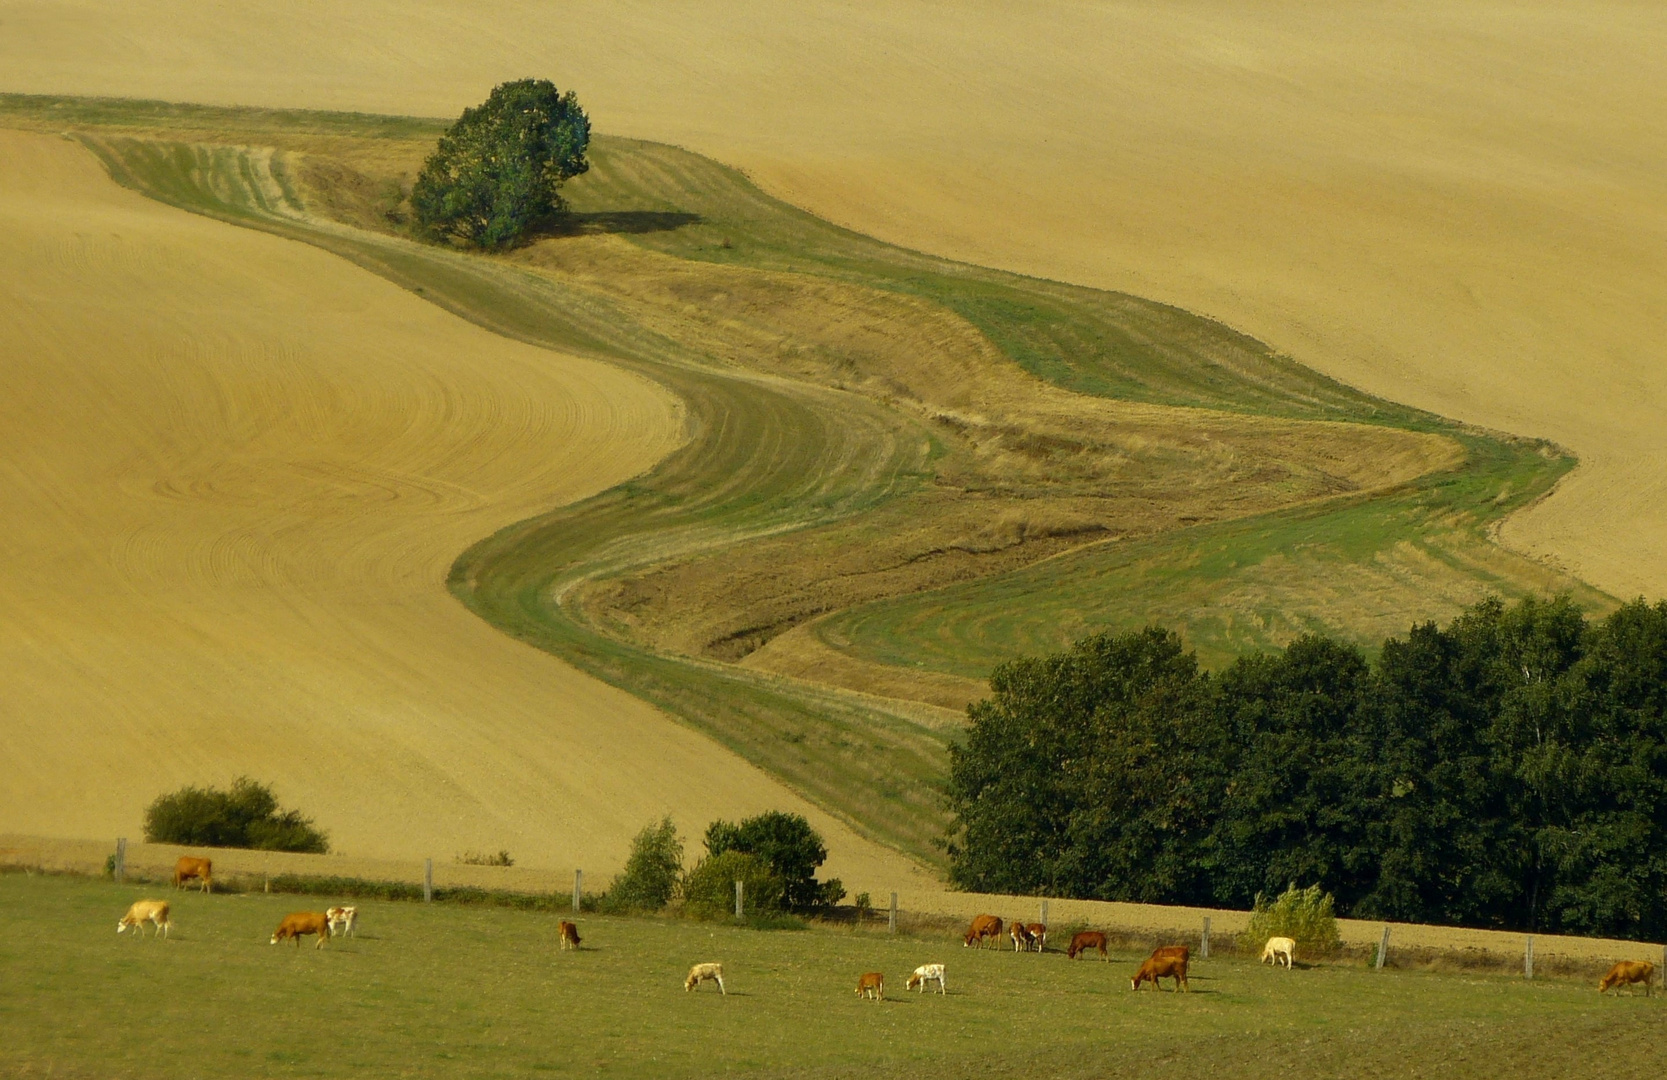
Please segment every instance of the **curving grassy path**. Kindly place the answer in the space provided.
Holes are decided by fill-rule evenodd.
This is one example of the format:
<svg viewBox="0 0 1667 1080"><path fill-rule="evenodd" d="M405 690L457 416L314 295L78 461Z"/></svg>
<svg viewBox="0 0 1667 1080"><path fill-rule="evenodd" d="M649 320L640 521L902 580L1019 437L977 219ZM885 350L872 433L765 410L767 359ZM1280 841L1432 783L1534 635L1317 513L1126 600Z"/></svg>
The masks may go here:
<svg viewBox="0 0 1667 1080"><path fill-rule="evenodd" d="M759 599L723 630L760 658L785 641L848 660L976 678L1010 655L1055 647L1079 632L1158 619L1181 628L1212 660L1271 644L1311 626L1369 641L1418 617L1439 617L1486 589L1510 593L1579 585L1489 544L1488 528L1547 490L1573 463L1548 446L1495 438L1350 390L1210 320L1145 300L966 266L878 243L771 200L731 169L672 147L599 137L590 174L572 185L573 231L510 257L486 258L418 245L364 225L360 211L318 212L417 158L437 128L428 121L11 97L0 108L13 122L75 129L119 181L171 204L282 234L333 251L499 334L612 361L664 383L685 403L688 442L647 474L593 498L523 522L482 540L458 557L448 584L458 599L497 627L667 709L875 838L934 863L943 822L936 795L949 731L915 722L911 708L669 647L655 626L688 624L687 589L647 590L654 581L709 583L720 600L746 582ZM969 356L958 325L1015 367L1012 415L950 416L943 363L908 382L894 367L939 348L949 364ZM1057 532L985 551L948 537L972 518L1040 504L1099 512L1108 490L1141 524L1123 531ZM866 354L799 327L759 346L777 294L797 303L813 292L838 319L880 318L879 336L904 331L911 312L943 324L901 354ZM1374 453L1409 440L1402 432L1456 441L1463 452L1373 485ZM947 522L916 551L883 552L884 567L860 562L863 551L880 551L902 524ZM1068 431L1043 414L1063 389L1101 422L1092 433ZM829 592L828 578L869 581L862 589ZM800 591L785 598L769 588L779 578ZM891 564L941 567L911 577ZM646 596L638 618L622 596Z"/></svg>

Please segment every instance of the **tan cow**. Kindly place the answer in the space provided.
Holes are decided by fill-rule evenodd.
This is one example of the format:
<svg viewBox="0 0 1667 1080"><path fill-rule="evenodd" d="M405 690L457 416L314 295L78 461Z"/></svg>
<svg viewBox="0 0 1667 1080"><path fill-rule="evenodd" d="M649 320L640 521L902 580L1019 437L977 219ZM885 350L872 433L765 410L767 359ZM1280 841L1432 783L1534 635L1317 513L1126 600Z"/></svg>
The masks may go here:
<svg viewBox="0 0 1667 1080"><path fill-rule="evenodd" d="M118 935L131 928L135 933L136 938L144 936L143 923L151 922L155 928L155 936L167 936L171 928L170 914L170 906L167 901L153 900L140 900L132 904L125 915L119 920L117 929Z"/></svg>
<svg viewBox="0 0 1667 1080"><path fill-rule="evenodd" d="M1610 987L1624 984L1634 987L1641 983L1645 986L1646 996L1651 996L1653 981L1654 966L1651 962L1631 961L1622 961L1615 964L1600 982L1599 993L1607 991Z"/></svg>
<svg viewBox="0 0 1667 1080"><path fill-rule="evenodd" d="M575 924L569 921L562 920L559 925L559 946L560 950L572 949L577 950L580 946L580 937Z"/></svg>
<svg viewBox="0 0 1667 1080"><path fill-rule="evenodd" d="M1261 957L1261 962L1272 962L1276 968L1282 957L1288 970L1292 969L1296 944L1294 940L1288 937L1269 937Z"/></svg>
<svg viewBox="0 0 1667 1080"><path fill-rule="evenodd" d="M721 994L726 994L723 978L723 966L718 963L701 963L693 966L685 980L685 991L692 991L703 981L714 981L719 986Z"/></svg>
<svg viewBox="0 0 1667 1080"><path fill-rule="evenodd" d="M198 880L201 892L210 892L212 885L212 860L207 858L199 858L188 856L182 856L177 860L172 882L176 888L182 887L185 882L194 878Z"/></svg>
<svg viewBox="0 0 1667 1080"><path fill-rule="evenodd" d="M868 998L878 1001L883 1001L883 973L875 972L861 974L856 989L857 996Z"/></svg>
<svg viewBox="0 0 1667 1080"><path fill-rule="evenodd" d="M978 915L973 921L968 931L964 936L963 947L971 947L976 941L978 948L983 948L986 940L995 940L999 947L999 938L1003 930L1004 924L1000 916L990 915Z"/></svg>
<svg viewBox="0 0 1667 1080"><path fill-rule="evenodd" d="M330 936L329 919L327 913L308 912L286 914L268 944L277 945L281 940L292 939L299 948L301 937L310 934L317 934L316 948L322 948Z"/></svg>

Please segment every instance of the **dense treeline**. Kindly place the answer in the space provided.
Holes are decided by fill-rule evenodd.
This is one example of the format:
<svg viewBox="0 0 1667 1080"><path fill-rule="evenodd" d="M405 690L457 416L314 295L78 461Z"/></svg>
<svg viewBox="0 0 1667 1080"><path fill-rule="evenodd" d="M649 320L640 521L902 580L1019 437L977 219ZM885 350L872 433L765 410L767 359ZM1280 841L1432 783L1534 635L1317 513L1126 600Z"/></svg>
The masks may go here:
<svg viewBox="0 0 1667 1080"><path fill-rule="evenodd" d="M1174 634L1160 629L1087 638L1062 655L1006 663L991 677L992 697L972 707L968 741L953 754L950 799L959 826L951 851L953 881L969 889L1243 908L1294 883L1317 883L1336 896L1339 915L1655 939L1667 938L1667 604L1632 603L1593 623L1567 600L1478 604L1445 627L1427 623L1385 643L1375 666L1355 647L1319 636L1302 637L1279 654L1243 657L1221 673L1204 673Z"/></svg>

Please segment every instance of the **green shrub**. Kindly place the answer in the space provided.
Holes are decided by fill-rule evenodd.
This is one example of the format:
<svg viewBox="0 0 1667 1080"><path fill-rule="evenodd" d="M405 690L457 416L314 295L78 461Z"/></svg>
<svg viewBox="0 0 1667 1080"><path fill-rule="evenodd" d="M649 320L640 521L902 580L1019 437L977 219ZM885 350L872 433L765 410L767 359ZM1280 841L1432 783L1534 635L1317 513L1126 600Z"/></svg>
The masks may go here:
<svg viewBox="0 0 1667 1080"><path fill-rule="evenodd" d="M783 906L784 884L764 859L748 853L732 850L705 858L685 876L682 887L685 914L702 919L732 919L734 910L734 884L738 879L743 885L744 912L748 916L763 916L779 912Z"/></svg>
<svg viewBox="0 0 1667 1080"><path fill-rule="evenodd" d="M735 850L754 855L766 862L783 886L783 904L790 909L807 910L837 904L846 894L838 878L819 883L814 875L828 855L821 837L802 815L772 811L744 820L737 825L721 820L711 822L705 837L705 844L711 857Z"/></svg>
<svg viewBox="0 0 1667 1080"><path fill-rule="evenodd" d="M144 832L146 842L313 853L328 853L328 836L297 811L281 809L270 786L239 776L229 790L190 786L158 797L145 811Z"/></svg>
<svg viewBox="0 0 1667 1080"><path fill-rule="evenodd" d="M1293 885L1270 903L1262 893L1256 896L1254 909L1245 934L1247 943L1256 948L1271 937L1280 936L1292 938L1302 951L1309 953L1326 953L1341 945L1334 909L1334 898L1317 884L1300 890Z"/></svg>
<svg viewBox="0 0 1667 1080"><path fill-rule="evenodd" d="M472 851L462 853L454 856L454 861L461 864L472 865L510 867L514 865L514 860L506 849L501 849L496 853L487 853Z"/></svg>
<svg viewBox="0 0 1667 1080"><path fill-rule="evenodd" d="M683 866L683 846L670 816L665 816L659 823L652 823L639 832L632 842L631 852L624 870L614 878L601 900L602 910L610 912L659 911L675 896Z"/></svg>

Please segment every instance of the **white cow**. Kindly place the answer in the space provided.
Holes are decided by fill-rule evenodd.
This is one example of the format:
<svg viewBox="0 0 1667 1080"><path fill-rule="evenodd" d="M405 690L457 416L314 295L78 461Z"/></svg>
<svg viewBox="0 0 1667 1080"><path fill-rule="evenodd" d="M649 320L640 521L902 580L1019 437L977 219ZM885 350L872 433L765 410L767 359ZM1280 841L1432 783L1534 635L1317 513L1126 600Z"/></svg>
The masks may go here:
<svg viewBox="0 0 1667 1080"><path fill-rule="evenodd" d="M125 915L119 920L117 930L118 934L132 928L138 937L144 936L143 923L150 921L155 927L155 936L167 936L172 924L169 917L170 907L168 901L149 900L141 900L132 904Z"/></svg>
<svg viewBox="0 0 1667 1080"><path fill-rule="evenodd" d="M935 963L918 966L906 982L906 990L918 987L920 992L924 993L927 982L934 981L938 982L940 994L945 993L945 965L941 963Z"/></svg>
<svg viewBox="0 0 1667 1080"><path fill-rule="evenodd" d="M1271 937L1266 944L1261 959L1262 963L1272 961L1277 968L1282 957L1286 967L1290 971L1294 959L1295 943L1293 939L1286 937Z"/></svg>

